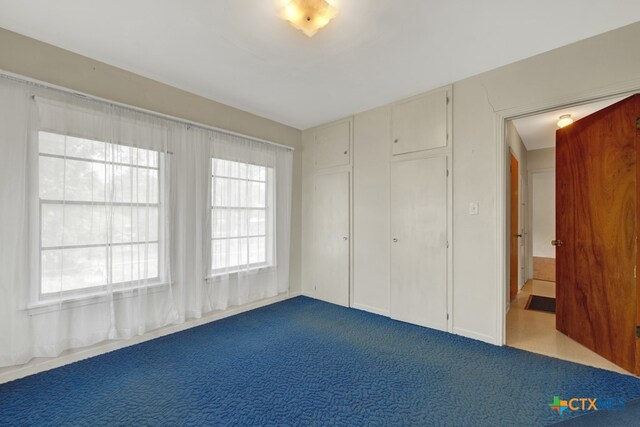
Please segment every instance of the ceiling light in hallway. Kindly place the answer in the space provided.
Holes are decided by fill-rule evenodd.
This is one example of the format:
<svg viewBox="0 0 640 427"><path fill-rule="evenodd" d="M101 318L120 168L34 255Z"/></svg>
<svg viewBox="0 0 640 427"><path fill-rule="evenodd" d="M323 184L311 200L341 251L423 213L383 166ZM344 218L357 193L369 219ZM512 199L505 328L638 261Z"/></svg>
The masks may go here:
<svg viewBox="0 0 640 427"><path fill-rule="evenodd" d="M561 115L556 125L560 128L566 127L574 122L574 121L569 113L565 115Z"/></svg>

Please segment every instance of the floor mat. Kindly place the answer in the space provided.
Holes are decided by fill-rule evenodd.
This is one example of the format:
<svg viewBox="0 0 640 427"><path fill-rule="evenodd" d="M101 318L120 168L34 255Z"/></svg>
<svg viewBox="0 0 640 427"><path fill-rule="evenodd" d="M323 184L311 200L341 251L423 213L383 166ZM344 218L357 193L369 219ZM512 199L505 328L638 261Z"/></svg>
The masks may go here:
<svg viewBox="0 0 640 427"><path fill-rule="evenodd" d="M530 310L541 311L551 313L556 313L556 299L554 298L547 297L535 295L530 295L527 303L524 309Z"/></svg>

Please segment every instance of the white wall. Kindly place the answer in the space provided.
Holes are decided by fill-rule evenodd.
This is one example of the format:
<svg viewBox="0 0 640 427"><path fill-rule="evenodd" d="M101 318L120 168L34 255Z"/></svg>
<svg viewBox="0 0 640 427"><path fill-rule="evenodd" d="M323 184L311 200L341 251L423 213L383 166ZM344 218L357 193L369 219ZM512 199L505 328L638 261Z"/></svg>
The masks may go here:
<svg viewBox="0 0 640 427"><path fill-rule="evenodd" d="M555 247L551 245L551 240L555 239L555 170L550 171L532 173L532 216L531 220L532 250L532 256L536 257L555 258Z"/></svg>
<svg viewBox="0 0 640 427"><path fill-rule="evenodd" d="M499 240L504 233L505 219L502 210L505 194L500 169L504 172L503 153L498 156L498 131L504 129L497 117L513 115L560 106L567 103L640 88L640 55L634 55L640 35L639 23L549 52L454 83L453 94L453 331L458 334L502 345L502 308L500 293L505 280L503 245ZM377 213L380 217L366 219L366 208L382 209L385 197L367 194L366 185L355 184L357 177L382 179L374 174L382 159L366 150L364 142L354 153L354 241L361 234L376 235L377 244L368 266L387 263L388 255L383 246L383 240L388 239L385 213ZM388 291L385 266L381 278L365 283L372 275L354 270L354 291L357 300L379 309L388 308L388 300L383 300ZM370 129L378 125L381 136L386 132L385 126L374 118L375 111L355 115L355 122ZM468 207L470 201L479 201L479 215L469 215ZM370 139L373 147L383 143L382 136ZM363 251L362 247L355 241L353 251ZM354 257L367 256L366 249L364 254L354 253ZM303 265L314 261L303 258ZM365 195L356 195L357 190Z"/></svg>
<svg viewBox="0 0 640 427"><path fill-rule="evenodd" d="M538 172L542 172L555 171L555 147L542 149L528 151L528 187L533 189L533 175ZM530 237L532 238L527 239L527 280L533 278L533 239L531 234L533 213L533 195L531 190L527 196L528 204L527 208L528 228L530 231Z"/></svg>

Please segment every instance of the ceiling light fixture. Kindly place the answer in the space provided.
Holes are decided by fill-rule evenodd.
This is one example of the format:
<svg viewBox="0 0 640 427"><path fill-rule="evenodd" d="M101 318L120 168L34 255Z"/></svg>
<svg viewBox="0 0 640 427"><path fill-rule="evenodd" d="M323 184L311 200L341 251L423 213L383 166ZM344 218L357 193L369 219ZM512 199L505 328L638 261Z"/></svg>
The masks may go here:
<svg viewBox="0 0 640 427"><path fill-rule="evenodd" d="M560 128L566 127L574 122L574 121L569 113L565 115L561 115L556 125Z"/></svg>
<svg viewBox="0 0 640 427"><path fill-rule="evenodd" d="M281 11L280 16L291 23L295 28L300 30L309 37L315 35L318 30L326 26L337 14L337 9L335 8L325 0L290 0L287 4Z"/></svg>

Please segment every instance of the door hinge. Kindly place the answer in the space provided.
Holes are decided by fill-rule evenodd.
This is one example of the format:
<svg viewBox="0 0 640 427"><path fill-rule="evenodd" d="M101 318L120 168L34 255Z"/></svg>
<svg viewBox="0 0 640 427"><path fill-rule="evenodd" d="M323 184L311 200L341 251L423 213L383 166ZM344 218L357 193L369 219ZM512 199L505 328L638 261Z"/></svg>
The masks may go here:
<svg viewBox="0 0 640 427"><path fill-rule="evenodd" d="M640 117L638 118L637 118L636 122L636 126L639 131L640 129Z"/></svg>
<svg viewBox="0 0 640 427"><path fill-rule="evenodd" d="M450 99L448 95L446 98L446 103L449 104L450 103Z"/></svg>
<svg viewBox="0 0 640 427"><path fill-rule="evenodd" d="M449 315L447 312L447 320L449 320Z"/></svg>
<svg viewBox="0 0 640 427"><path fill-rule="evenodd" d="M637 326L636 329L636 334L637 338L640 338L640 326Z"/></svg>
<svg viewBox="0 0 640 427"><path fill-rule="evenodd" d="M449 175L449 171L447 168L446 173L447 178Z"/></svg>
<svg viewBox="0 0 640 427"><path fill-rule="evenodd" d="M446 242L446 247L449 248L449 241Z"/></svg>
<svg viewBox="0 0 640 427"><path fill-rule="evenodd" d="M634 266L634 278L637 278L637 266Z"/></svg>

